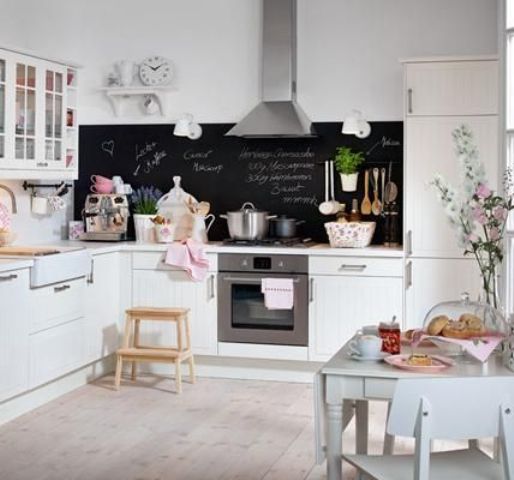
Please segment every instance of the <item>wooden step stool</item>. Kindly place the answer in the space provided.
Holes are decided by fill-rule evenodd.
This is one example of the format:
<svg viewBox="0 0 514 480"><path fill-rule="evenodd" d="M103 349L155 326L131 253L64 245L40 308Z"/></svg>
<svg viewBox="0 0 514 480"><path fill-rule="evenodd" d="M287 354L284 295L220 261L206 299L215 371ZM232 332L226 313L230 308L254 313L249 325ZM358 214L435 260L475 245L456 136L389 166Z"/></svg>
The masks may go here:
<svg viewBox="0 0 514 480"><path fill-rule="evenodd" d="M126 311L126 322L122 348L117 350L117 360L115 376L115 388L119 390L123 361L132 361L132 380L136 380L136 362L143 361L174 363L175 367L177 393L181 393L181 362L189 360L190 383L195 383L195 371L194 360L191 348L189 314L189 309L179 308L134 307ZM145 346L139 344L140 323L143 320L175 322L177 337L177 347ZM185 347L183 340L184 326L185 328Z"/></svg>

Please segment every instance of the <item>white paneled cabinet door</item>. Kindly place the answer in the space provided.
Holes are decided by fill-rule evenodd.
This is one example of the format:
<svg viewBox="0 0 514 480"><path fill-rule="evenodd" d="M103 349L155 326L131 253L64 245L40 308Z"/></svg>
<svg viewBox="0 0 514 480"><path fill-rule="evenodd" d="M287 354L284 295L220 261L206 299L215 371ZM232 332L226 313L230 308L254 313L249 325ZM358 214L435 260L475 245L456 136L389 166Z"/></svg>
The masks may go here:
<svg viewBox="0 0 514 480"><path fill-rule="evenodd" d="M406 115L411 116L478 115L498 114L498 61L492 58L491 60L469 61L436 61L430 62L408 63L405 68L405 95Z"/></svg>
<svg viewBox="0 0 514 480"><path fill-rule="evenodd" d="M217 353L216 295L216 276L210 273L204 282L192 282L184 271L169 271L133 270L133 306L171 307L181 307L190 309L190 317L193 353L198 354L213 355ZM141 344L176 344L175 328L171 324L162 322L144 322L141 327Z"/></svg>
<svg viewBox="0 0 514 480"><path fill-rule="evenodd" d="M341 348L355 333L358 329L365 325L376 324L391 319L393 315L400 319L402 314L402 278L353 276L335 276L313 275L311 279L311 300L309 310L310 325L309 330L309 359L315 361L326 361Z"/></svg>
<svg viewBox="0 0 514 480"><path fill-rule="evenodd" d="M406 151L405 174L406 194L405 202L406 214L406 223L405 230L407 234L406 243L407 253L417 257L462 257L462 251L457 244L454 233L448 222L444 211L437 198L435 190L429 183L438 172L453 185L458 186L460 181L460 166L454 150L452 135L453 130L463 124L468 125L472 131L482 160L486 166L488 179L498 178L498 121L496 116L478 116L476 117L423 117L409 118L406 123Z"/></svg>
<svg viewBox="0 0 514 480"><path fill-rule="evenodd" d="M28 351L29 311L28 307L29 275L29 269L0 273L0 402L27 389L28 385L28 364L29 360Z"/></svg>
<svg viewBox="0 0 514 480"><path fill-rule="evenodd" d="M87 342L86 353L88 361L95 361L115 352L119 346L120 332L121 300L120 281L120 254L117 252L93 256L92 276L88 279L86 294L86 338Z"/></svg>
<svg viewBox="0 0 514 480"><path fill-rule="evenodd" d="M480 281L480 276L476 261L472 259L413 259L406 262L406 328L421 328L426 315L435 304L445 301L459 300L462 293L469 292L471 300L476 300L481 290Z"/></svg>

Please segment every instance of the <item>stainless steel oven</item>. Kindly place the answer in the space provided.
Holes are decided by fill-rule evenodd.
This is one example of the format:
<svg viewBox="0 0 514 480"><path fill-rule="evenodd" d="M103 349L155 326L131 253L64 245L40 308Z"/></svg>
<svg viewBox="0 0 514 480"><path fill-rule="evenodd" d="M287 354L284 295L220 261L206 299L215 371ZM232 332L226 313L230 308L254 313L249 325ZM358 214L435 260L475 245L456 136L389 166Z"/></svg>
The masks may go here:
<svg viewBox="0 0 514 480"><path fill-rule="evenodd" d="M303 255L220 254L218 262L218 339L222 342L308 346L308 257ZM294 287L294 305L292 310L268 310L264 303L264 296L261 292L261 282L263 278L282 278L292 278Z"/></svg>

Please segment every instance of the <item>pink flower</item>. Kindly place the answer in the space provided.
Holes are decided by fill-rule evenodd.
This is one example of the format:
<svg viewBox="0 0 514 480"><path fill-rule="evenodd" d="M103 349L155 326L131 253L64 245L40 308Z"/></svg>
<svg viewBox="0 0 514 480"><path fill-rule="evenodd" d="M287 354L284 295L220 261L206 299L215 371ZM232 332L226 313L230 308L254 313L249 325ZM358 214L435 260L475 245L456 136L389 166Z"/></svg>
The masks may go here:
<svg viewBox="0 0 514 480"><path fill-rule="evenodd" d="M492 191L484 184L479 184L477 188L475 194L480 198L488 198L492 193Z"/></svg>
<svg viewBox="0 0 514 480"><path fill-rule="evenodd" d="M489 237L491 241L496 241L500 239L500 232L498 228L494 227L490 229L489 233Z"/></svg>
<svg viewBox="0 0 514 480"><path fill-rule="evenodd" d="M471 243L476 243L479 239L477 235L472 233L468 237L468 241Z"/></svg>
<svg viewBox="0 0 514 480"><path fill-rule="evenodd" d="M485 211L482 207L478 206L477 206L473 208L472 213L473 219L482 225L484 225L487 221L487 219Z"/></svg>
<svg viewBox="0 0 514 480"><path fill-rule="evenodd" d="M508 210L501 206L499 205L493 208L493 217L497 220L501 221L505 221L507 219L508 215Z"/></svg>

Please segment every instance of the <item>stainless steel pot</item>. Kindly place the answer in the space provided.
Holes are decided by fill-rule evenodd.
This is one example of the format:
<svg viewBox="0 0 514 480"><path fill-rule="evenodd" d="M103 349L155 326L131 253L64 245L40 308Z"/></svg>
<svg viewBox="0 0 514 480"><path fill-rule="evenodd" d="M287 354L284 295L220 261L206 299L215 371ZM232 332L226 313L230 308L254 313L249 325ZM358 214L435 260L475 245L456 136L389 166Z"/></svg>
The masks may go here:
<svg viewBox="0 0 514 480"><path fill-rule="evenodd" d="M292 218L283 215L279 216L272 221L272 227L273 235L279 238L291 238L296 236L297 229L296 226L305 223L305 221Z"/></svg>
<svg viewBox="0 0 514 480"><path fill-rule="evenodd" d="M229 234L232 239L239 240L256 240L264 238L268 235L269 227L269 220L277 217L275 215L271 215L266 211L257 210L251 202L245 202L242 206L240 210L228 212L226 215L219 215L227 220Z"/></svg>

